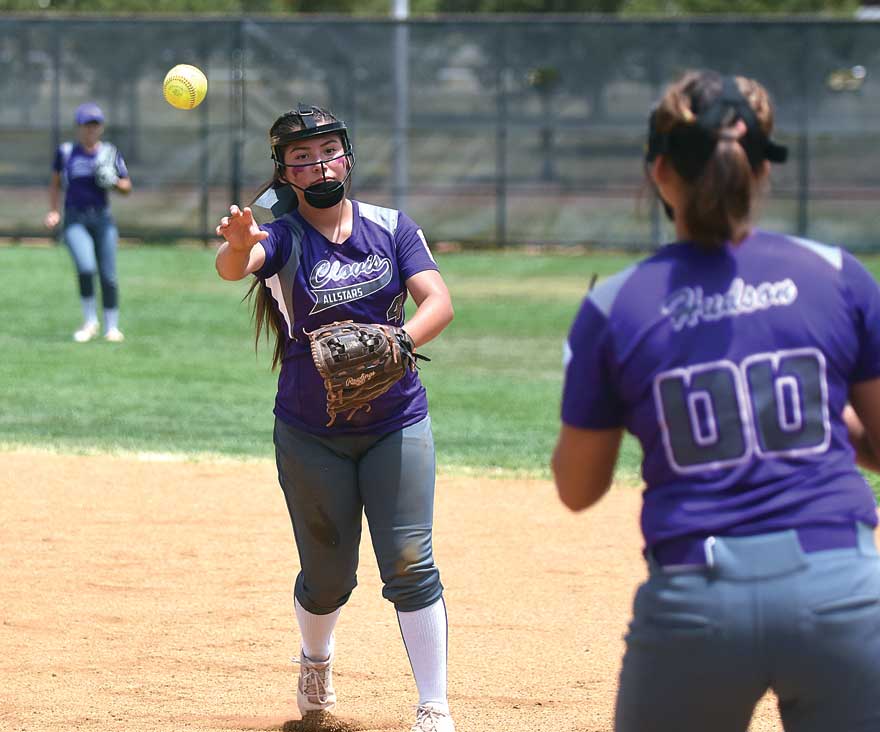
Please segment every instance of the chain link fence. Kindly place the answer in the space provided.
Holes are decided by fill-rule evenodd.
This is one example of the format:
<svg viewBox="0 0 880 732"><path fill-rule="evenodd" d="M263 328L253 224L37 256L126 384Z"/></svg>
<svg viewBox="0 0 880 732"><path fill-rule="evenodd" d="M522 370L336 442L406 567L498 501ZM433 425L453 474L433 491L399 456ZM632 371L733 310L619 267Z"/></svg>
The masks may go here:
<svg viewBox="0 0 880 732"><path fill-rule="evenodd" d="M55 145L73 136L73 109L84 100L96 100L108 116L105 136L120 148L129 165L135 193L112 200L123 238L212 240L214 227L231 202L247 203L272 173L266 134L275 117L302 101L328 107L348 123L357 157L352 196L378 204L402 208L420 223L432 241L453 241L485 246L581 244L619 248L647 248L672 234L645 186L641 161L648 110L666 83L688 68L708 67L759 78L777 102L777 139L791 147L790 163L775 169L760 224L865 251L880 249L880 23L852 21L623 21L581 17L455 18L398 21L327 18L77 18L1 18L0 133L0 237L45 237L46 188ZM171 108L161 96L163 74L177 62L201 67L210 79L207 100L190 113Z"/></svg>

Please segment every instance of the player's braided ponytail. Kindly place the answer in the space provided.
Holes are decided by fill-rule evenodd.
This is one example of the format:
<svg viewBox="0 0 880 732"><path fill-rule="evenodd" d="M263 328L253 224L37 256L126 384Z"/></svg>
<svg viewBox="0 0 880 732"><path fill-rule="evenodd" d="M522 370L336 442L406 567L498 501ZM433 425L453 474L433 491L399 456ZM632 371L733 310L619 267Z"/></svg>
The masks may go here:
<svg viewBox="0 0 880 732"><path fill-rule="evenodd" d="M695 243L709 247L721 246L728 241L737 243L748 235L759 184L757 176L764 160L753 165L740 141L748 131L744 122L730 114L723 118L714 133L717 139L709 156L696 170L681 155L671 154L671 162L686 185L686 200L681 215L688 231ZM668 88L657 108L656 127L661 134L698 126L696 109L705 109L722 92L722 76L712 72L691 71ZM773 113L768 93L758 82L736 76L736 85L752 109L763 134L769 138L773 125Z"/></svg>

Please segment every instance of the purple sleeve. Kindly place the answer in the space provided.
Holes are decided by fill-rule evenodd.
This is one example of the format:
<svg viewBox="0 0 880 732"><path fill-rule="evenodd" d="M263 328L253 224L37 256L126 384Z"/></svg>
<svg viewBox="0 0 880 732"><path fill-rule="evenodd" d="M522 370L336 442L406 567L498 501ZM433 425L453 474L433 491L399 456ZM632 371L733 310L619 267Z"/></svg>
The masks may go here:
<svg viewBox="0 0 880 732"><path fill-rule="evenodd" d="M614 378L613 344L607 317L586 297L571 329L565 352L566 363L562 402L562 421L569 426L588 429L609 429L623 426L623 408Z"/></svg>
<svg viewBox="0 0 880 732"><path fill-rule="evenodd" d="M404 282L410 277L422 271L439 269L430 251L422 230L406 214L400 213L398 225L395 235L395 242L399 271Z"/></svg>
<svg viewBox="0 0 880 732"><path fill-rule="evenodd" d="M880 289L876 280L853 255L844 252L843 275L847 284L854 315L854 319L859 345L859 353L850 378L850 382L859 382L880 377Z"/></svg>
<svg viewBox="0 0 880 732"><path fill-rule="evenodd" d="M116 169L117 175L121 178L128 178L129 176L128 170L125 162L122 155L117 150L116 163Z"/></svg>
<svg viewBox="0 0 880 732"><path fill-rule="evenodd" d="M63 164L61 147L59 146L56 150L54 156L52 166L52 170L59 173L62 172Z"/></svg>
<svg viewBox="0 0 880 732"><path fill-rule="evenodd" d="M279 272L290 256L292 249L292 241L290 231L288 227L276 221L264 225L260 225L260 229L269 233L269 237L260 242L265 252L265 261L262 267L253 274L261 280L268 279Z"/></svg>

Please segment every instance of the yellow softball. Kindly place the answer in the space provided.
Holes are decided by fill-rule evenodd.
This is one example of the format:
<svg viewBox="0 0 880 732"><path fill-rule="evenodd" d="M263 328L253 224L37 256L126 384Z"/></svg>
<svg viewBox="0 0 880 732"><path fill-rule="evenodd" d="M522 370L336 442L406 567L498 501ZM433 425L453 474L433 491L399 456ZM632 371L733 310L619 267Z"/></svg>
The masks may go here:
<svg viewBox="0 0 880 732"><path fill-rule="evenodd" d="M163 93L166 100L173 107L184 110L191 110L198 106L205 98L207 91L207 79L204 73L197 67L186 64L179 64L170 69L165 76L163 84Z"/></svg>

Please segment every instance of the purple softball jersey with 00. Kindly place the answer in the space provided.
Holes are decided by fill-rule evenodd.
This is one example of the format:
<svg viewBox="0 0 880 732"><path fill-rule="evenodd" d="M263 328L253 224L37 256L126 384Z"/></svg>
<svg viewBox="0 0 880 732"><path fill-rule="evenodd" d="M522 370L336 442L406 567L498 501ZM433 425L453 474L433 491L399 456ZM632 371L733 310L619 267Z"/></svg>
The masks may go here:
<svg viewBox="0 0 880 732"><path fill-rule="evenodd" d="M370 411L360 410L349 419L341 413L332 427L327 427L326 395L323 382L311 358L308 337L303 333L334 321L351 320L355 322L403 325L405 317L406 279L424 270L438 270L420 228L402 212L352 200L353 220L351 236L341 244L330 243L295 211L261 227L271 235L261 243L266 253L265 265L254 274L268 287L286 326L285 343L275 407L276 416L291 426L317 434L364 433L388 433L416 423L427 415L427 396L416 372L409 372L387 392L372 401Z"/></svg>
<svg viewBox="0 0 880 732"><path fill-rule="evenodd" d="M648 548L666 540L692 535L747 535L815 525L877 524L875 501L870 488L856 468L842 415L851 383L880 377L880 290L874 278L845 250L794 237L757 231L740 244L709 253L687 243L666 244L658 253L602 282L585 298L567 341L562 421L569 426L591 429L626 428L640 441L644 455L641 472L646 485L641 526Z"/></svg>

